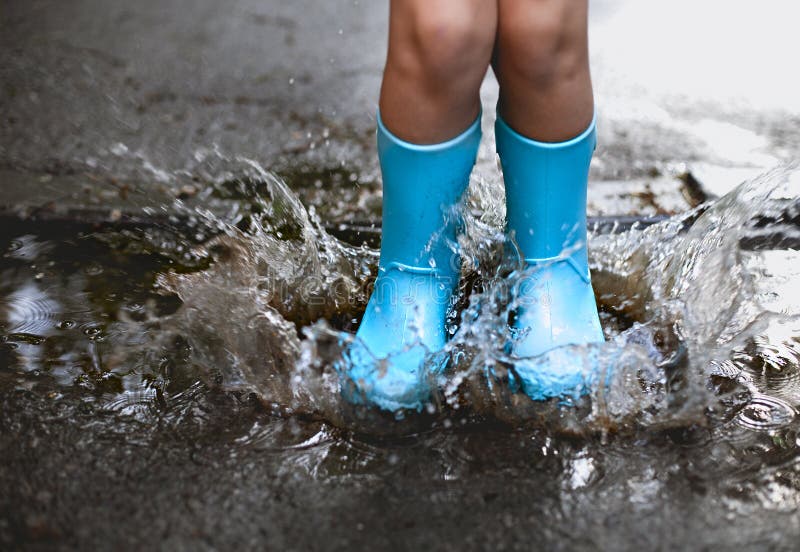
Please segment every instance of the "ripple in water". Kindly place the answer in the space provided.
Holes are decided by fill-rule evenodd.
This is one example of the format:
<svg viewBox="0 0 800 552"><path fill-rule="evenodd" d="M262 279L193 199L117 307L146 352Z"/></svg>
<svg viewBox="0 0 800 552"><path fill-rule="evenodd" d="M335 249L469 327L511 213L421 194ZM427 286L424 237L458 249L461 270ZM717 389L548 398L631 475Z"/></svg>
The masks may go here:
<svg viewBox="0 0 800 552"><path fill-rule="evenodd" d="M748 429L759 430L774 430L786 427L792 423L797 415L796 409L789 403L779 398L767 395L756 395L751 400L737 415L735 419L739 425Z"/></svg>
<svg viewBox="0 0 800 552"><path fill-rule="evenodd" d="M43 336L51 332L60 320L61 305L33 282L29 282L28 284L20 287L6 296L4 303L0 306L5 313L9 333L29 334Z"/></svg>

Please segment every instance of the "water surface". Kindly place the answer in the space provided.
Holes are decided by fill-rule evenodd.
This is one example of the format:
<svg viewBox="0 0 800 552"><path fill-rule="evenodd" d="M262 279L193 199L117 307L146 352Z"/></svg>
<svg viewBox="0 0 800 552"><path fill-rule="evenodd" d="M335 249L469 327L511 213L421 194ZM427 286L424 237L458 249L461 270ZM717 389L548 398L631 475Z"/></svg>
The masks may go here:
<svg viewBox="0 0 800 552"><path fill-rule="evenodd" d="M736 545L751 548L792 549L800 532L796 511L800 497L797 409L800 405L800 298L797 293L799 172L790 166L742 184L731 195L655 226L590 238L591 264L608 343L568 350L575 362L601 357L610 377L582 400L536 404L504 387L502 346L508 310L509 245L500 232L503 213L494 182L473 182L462 248L466 259L459 304L452 319L451 370L429 410L396 418L341 402L335 365L358 323L377 262L377 252L332 238L283 183L254 163L216 159L197 168L210 199L231 206L223 219L203 212L187 213L190 226L87 233L27 224L9 226L0 236L0 451L1 458L0 543L84 547L113 545L189 549L237 546L324 549L360 546L511 549L670 548L705 549Z"/></svg>

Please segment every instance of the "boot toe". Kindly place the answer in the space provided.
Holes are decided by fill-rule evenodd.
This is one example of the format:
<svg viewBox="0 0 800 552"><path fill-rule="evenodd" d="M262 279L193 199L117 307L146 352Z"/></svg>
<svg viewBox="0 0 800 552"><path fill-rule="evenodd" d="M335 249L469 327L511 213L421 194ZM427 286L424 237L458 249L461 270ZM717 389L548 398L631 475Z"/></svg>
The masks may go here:
<svg viewBox="0 0 800 552"><path fill-rule="evenodd" d="M347 369L343 370L342 391L347 400L355 404L371 404L389 412L404 409L420 411L431 395L431 384L425 375L431 372L425 369L427 350L423 345L415 345L382 359L376 359L363 344L356 342L350 348L346 356Z"/></svg>
<svg viewBox="0 0 800 552"><path fill-rule="evenodd" d="M556 398L576 400L589 393L602 370L599 361L590 349L584 349L581 354L572 347L561 347L547 352L537 357L516 360L509 376L509 383L512 389L520 390L533 400L538 401Z"/></svg>

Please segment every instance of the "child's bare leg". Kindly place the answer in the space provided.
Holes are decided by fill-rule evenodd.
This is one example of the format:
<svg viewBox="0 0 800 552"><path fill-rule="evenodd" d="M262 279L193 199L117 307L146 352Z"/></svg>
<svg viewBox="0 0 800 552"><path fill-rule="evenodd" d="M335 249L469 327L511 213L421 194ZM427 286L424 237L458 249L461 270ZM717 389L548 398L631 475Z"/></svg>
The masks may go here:
<svg viewBox="0 0 800 552"><path fill-rule="evenodd" d="M575 137L587 128L593 117L593 97L589 66L587 32L588 0L498 0L498 35L494 66L500 86L500 112L503 118L514 130L527 137L544 142L558 142Z"/></svg>
<svg viewBox="0 0 800 552"><path fill-rule="evenodd" d="M392 0L388 52L380 98L380 113L385 126L400 139L417 144L431 144L445 141L464 131L476 118L480 108L479 89L491 58L497 27L497 0Z"/></svg>

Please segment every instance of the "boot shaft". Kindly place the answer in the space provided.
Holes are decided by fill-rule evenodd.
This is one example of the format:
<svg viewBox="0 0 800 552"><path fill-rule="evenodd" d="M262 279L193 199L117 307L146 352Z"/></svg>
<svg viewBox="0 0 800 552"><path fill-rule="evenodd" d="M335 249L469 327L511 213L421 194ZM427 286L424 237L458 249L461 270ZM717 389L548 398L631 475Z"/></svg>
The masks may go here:
<svg viewBox="0 0 800 552"><path fill-rule="evenodd" d="M571 140L559 143L537 142L519 134L498 116L496 124L497 150L502 164L506 191L507 218L506 229L515 241L524 259L531 264L560 257L572 257L580 265L586 265L586 200L589 166L596 142L595 120L583 133Z"/></svg>
<svg viewBox="0 0 800 552"><path fill-rule="evenodd" d="M429 145L416 145L404 141L391 134L378 115L378 151L383 177L383 217L380 267L384 269L395 268L439 275L448 278L457 276L460 265L455 242L461 206L461 199L467 187L481 137L480 117L462 134L444 143Z"/></svg>

